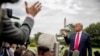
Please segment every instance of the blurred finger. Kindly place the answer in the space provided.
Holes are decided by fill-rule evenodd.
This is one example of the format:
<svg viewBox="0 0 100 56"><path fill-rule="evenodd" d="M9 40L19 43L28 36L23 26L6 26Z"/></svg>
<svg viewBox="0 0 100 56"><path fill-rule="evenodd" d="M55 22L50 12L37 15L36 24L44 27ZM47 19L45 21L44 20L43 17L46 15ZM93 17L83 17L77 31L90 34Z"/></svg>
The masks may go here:
<svg viewBox="0 0 100 56"><path fill-rule="evenodd" d="M27 14L28 12L28 5L26 1L25 2L25 6Z"/></svg>
<svg viewBox="0 0 100 56"><path fill-rule="evenodd" d="M38 1L34 4L32 5L35 6L40 2Z"/></svg>
<svg viewBox="0 0 100 56"><path fill-rule="evenodd" d="M28 5L26 1L25 2L25 7L28 7Z"/></svg>
<svg viewBox="0 0 100 56"><path fill-rule="evenodd" d="M41 5L41 3L39 3L34 6L36 7L40 7Z"/></svg>
<svg viewBox="0 0 100 56"><path fill-rule="evenodd" d="M38 12L42 10L40 8Z"/></svg>
<svg viewBox="0 0 100 56"><path fill-rule="evenodd" d="M42 6L38 6L37 9L37 10L41 10Z"/></svg>

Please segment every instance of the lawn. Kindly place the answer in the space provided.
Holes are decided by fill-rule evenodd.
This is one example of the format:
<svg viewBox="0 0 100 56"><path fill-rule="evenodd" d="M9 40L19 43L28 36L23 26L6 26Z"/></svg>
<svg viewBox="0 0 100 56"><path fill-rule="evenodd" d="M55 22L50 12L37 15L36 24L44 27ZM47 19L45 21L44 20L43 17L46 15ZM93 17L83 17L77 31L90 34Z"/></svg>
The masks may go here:
<svg viewBox="0 0 100 56"><path fill-rule="evenodd" d="M92 55L94 56L94 52L97 51L99 51L100 53L100 48L92 48Z"/></svg>
<svg viewBox="0 0 100 56"><path fill-rule="evenodd" d="M28 47L29 50L37 50L37 47Z"/></svg>
<svg viewBox="0 0 100 56"><path fill-rule="evenodd" d="M99 51L100 53L100 48L92 48L92 55L94 56L94 52L97 51ZM30 47L27 49L36 50L37 50L37 47ZM68 49L68 47L64 48L67 49Z"/></svg>

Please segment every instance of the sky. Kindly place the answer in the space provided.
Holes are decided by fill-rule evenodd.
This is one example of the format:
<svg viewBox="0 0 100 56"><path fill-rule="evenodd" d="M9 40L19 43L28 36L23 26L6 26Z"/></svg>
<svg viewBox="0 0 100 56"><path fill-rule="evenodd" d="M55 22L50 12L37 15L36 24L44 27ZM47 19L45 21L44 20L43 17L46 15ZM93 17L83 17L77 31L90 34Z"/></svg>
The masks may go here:
<svg viewBox="0 0 100 56"><path fill-rule="evenodd" d="M34 16L34 19L35 23L30 36L32 36L30 37L34 36L34 34L38 32L49 33L54 34L59 33L59 30L63 28L64 18L66 18L67 23L65 24L70 24L70 23L74 24L79 22L83 24L85 29L88 25L89 27L89 24L93 23L100 22L100 0L27 0L26 1L28 2L29 7L37 1L40 1L42 4L42 8L41 10L35 18ZM13 21L17 21L22 24L24 20L27 15L25 11L25 7L24 2L25 0L23 0L21 0L21 1L15 4L5 4L1 7L12 8L13 10L13 15L21 18L19 19L21 20L11 20Z"/></svg>

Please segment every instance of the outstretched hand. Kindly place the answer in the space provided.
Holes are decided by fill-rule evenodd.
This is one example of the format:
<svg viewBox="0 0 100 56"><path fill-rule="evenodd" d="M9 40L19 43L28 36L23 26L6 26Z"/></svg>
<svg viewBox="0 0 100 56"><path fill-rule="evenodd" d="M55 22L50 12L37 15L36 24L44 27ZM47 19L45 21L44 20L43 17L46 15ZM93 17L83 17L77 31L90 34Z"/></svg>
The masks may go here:
<svg viewBox="0 0 100 56"><path fill-rule="evenodd" d="M25 2L26 13L32 15L33 17L37 15L37 14L41 9L41 3L37 2L30 7L29 8L27 2Z"/></svg>

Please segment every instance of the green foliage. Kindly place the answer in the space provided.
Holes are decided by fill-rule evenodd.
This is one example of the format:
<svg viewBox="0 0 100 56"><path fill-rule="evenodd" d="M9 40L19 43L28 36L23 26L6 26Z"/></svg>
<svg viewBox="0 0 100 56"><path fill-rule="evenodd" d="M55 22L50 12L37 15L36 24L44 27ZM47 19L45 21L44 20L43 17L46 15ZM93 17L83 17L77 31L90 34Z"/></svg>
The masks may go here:
<svg viewBox="0 0 100 56"><path fill-rule="evenodd" d="M96 47L100 47L100 43L99 45L100 41L100 22L96 23L97 24L94 23L89 25L85 30L86 32L90 34L91 39L92 43L92 46Z"/></svg>
<svg viewBox="0 0 100 56"><path fill-rule="evenodd" d="M31 40L30 38L30 43L35 42L35 39L33 37Z"/></svg>
<svg viewBox="0 0 100 56"><path fill-rule="evenodd" d="M70 36L70 33L71 35L74 31L75 33L74 24L68 24L67 26L69 31L71 31L66 33Z"/></svg>
<svg viewBox="0 0 100 56"><path fill-rule="evenodd" d="M39 32L35 34L34 33L34 38L30 39L30 45L28 46L32 47L36 47L37 45L37 43L39 36L43 33Z"/></svg>
<svg viewBox="0 0 100 56"><path fill-rule="evenodd" d="M34 38L30 39L30 45L28 46L32 47L36 47L36 42Z"/></svg>
<svg viewBox="0 0 100 56"><path fill-rule="evenodd" d="M40 32L36 32L38 33L34 34L35 38L34 36L34 39L37 44L38 39L41 34L44 34Z"/></svg>
<svg viewBox="0 0 100 56"><path fill-rule="evenodd" d="M30 47L36 47L37 46L35 42L31 42L33 43L30 43Z"/></svg>
<svg viewBox="0 0 100 56"><path fill-rule="evenodd" d="M70 29L71 33L75 31L74 29L74 25L72 24L68 24L68 28Z"/></svg>
<svg viewBox="0 0 100 56"><path fill-rule="evenodd" d="M66 44L65 40L59 40L59 43L62 45L66 45Z"/></svg>

